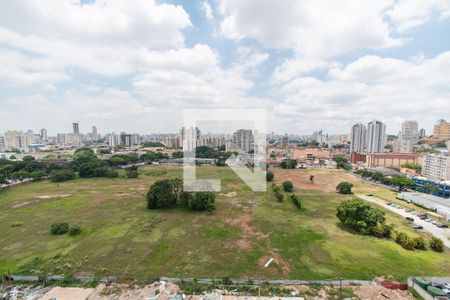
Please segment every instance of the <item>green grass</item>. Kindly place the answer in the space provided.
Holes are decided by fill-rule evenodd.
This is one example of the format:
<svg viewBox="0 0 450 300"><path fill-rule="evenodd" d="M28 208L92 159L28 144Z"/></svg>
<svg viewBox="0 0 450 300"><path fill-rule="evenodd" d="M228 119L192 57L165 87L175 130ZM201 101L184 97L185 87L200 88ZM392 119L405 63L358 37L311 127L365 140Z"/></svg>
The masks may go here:
<svg viewBox="0 0 450 300"><path fill-rule="evenodd" d="M281 203L277 202L271 193L253 193L229 168L211 167L198 167L197 176L203 178L221 178L222 190L217 199L217 209L213 214L187 211L181 208L162 210L150 210L146 208L145 195L151 183L162 178L181 178L182 169L178 167L146 166L139 168L140 177L136 179L117 178L78 179L62 183L40 182L0 192L0 272L62 274L93 274L130 275L154 277L163 276L179 277L250 278L331 279L335 278L366 279L384 275L402 280L411 275L450 276L450 252L438 253L430 251L407 251L391 240L383 240L358 235L341 226L335 216L337 205L342 201L354 197L318 190L295 189L296 193L302 202L302 209L298 209L287 199ZM54 236L49 233L50 225L56 222L65 222L82 227L82 234L75 236ZM418 236L402 218L387 212L387 217L396 227L412 236ZM302 170L290 170L289 176L307 177ZM357 183L358 191L373 191L372 187ZM261 266L271 257L276 259L267 269ZM326 171L317 174L318 180L326 181ZM340 176L336 171L330 171L334 181ZM237 197L230 197L229 192L237 192Z"/></svg>

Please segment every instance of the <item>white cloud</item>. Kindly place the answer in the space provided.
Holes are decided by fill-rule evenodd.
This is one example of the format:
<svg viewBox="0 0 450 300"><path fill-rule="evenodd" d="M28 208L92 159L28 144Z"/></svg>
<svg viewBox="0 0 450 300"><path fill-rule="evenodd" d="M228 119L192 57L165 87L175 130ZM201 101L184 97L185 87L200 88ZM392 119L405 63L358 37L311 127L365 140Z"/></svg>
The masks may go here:
<svg viewBox="0 0 450 300"><path fill-rule="evenodd" d="M409 29L425 24L436 14L440 20L450 17L450 0L400 0L394 7L387 12L394 23L398 32L403 32Z"/></svg>
<svg viewBox="0 0 450 300"><path fill-rule="evenodd" d="M380 119L388 124L388 132L395 133L400 127L400 122L406 118L419 120L422 126L431 126L439 117L445 117L445 113L450 111L450 87L447 82L450 77L450 52L445 52L433 58L420 61L411 61L373 56L364 56L353 62L340 67L331 67L328 78L322 80L312 77L299 77L279 87L284 98L283 102L276 108L276 112L281 119L294 124L309 131L322 128L331 132L345 129L349 130L352 123L359 121L367 122L373 118Z"/></svg>
<svg viewBox="0 0 450 300"><path fill-rule="evenodd" d="M205 16L208 20L212 20L214 19L213 12L212 8L208 1L209 0L203 0L203 2L201 4L201 8L203 11L205 15Z"/></svg>
<svg viewBox="0 0 450 300"><path fill-rule="evenodd" d="M251 38L256 40L266 47L273 48L284 48L293 49L299 55L307 59L314 58L327 58L346 53L362 48L381 49L400 45L402 40L392 37L390 28L384 20L384 11L392 5L393 0L378 0L362 1L356 0L334 1L321 0L317 1L298 1L282 0L275 2L268 0L251 0L247 1L233 0L221 0L220 5L220 11L223 16L223 20L221 24L221 31L226 37L237 40L245 38Z"/></svg>

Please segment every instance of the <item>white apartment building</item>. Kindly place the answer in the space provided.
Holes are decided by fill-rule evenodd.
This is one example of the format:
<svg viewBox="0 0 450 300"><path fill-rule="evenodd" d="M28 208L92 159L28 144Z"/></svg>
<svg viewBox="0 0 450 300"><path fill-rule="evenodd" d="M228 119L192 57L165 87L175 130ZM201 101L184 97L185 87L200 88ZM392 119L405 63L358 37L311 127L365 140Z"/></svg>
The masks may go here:
<svg viewBox="0 0 450 300"><path fill-rule="evenodd" d="M367 153L380 153L384 152L384 148L386 143L387 138L386 133L386 126L382 122L375 120L371 122L370 122L367 127Z"/></svg>
<svg viewBox="0 0 450 300"><path fill-rule="evenodd" d="M423 160L422 169L422 176L426 177L426 178L438 181L446 181L450 180L450 156L437 155L431 154L433 155L426 155Z"/></svg>
<svg viewBox="0 0 450 300"><path fill-rule="evenodd" d="M233 150L244 153L248 153L253 150L254 150L254 138L252 130L240 129L233 134Z"/></svg>
<svg viewBox="0 0 450 300"><path fill-rule="evenodd" d="M367 131L366 126L360 123L353 125L351 130L350 137L350 153L354 152L359 153L364 153L366 149L367 135Z"/></svg>
<svg viewBox="0 0 450 300"><path fill-rule="evenodd" d="M4 152L6 148L5 145L5 141L3 136L1 134L0 136L0 152Z"/></svg>
<svg viewBox="0 0 450 300"><path fill-rule="evenodd" d="M418 128L418 122L416 121L406 121L402 123L402 127L401 131L399 135L399 152L404 153L412 153L414 145L418 142L419 135Z"/></svg>

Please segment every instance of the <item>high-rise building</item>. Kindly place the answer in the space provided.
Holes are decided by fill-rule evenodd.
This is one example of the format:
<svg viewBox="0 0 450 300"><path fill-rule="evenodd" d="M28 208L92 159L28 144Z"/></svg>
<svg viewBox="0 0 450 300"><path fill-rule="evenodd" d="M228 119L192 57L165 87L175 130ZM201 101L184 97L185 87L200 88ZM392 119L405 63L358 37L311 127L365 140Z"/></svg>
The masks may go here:
<svg viewBox="0 0 450 300"><path fill-rule="evenodd" d="M98 141L98 135L97 128L98 127L94 126L92 128L92 140L94 141Z"/></svg>
<svg viewBox="0 0 450 300"><path fill-rule="evenodd" d="M73 122L73 132L74 134L78 134L80 133L79 128L79 122Z"/></svg>
<svg viewBox="0 0 450 300"><path fill-rule="evenodd" d="M423 128L419 130L419 138L423 138L426 137L426 130Z"/></svg>
<svg viewBox="0 0 450 300"><path fill-rule="evenodd" d="M444 141L450 140L450 123L442 119L440 119L434 127L433 134L433 138L435 139L442 140L446 140Z"/></svg>
<svg viewBox="0 0 450 300"><path fill-rule="evenodd" d="M116 147L119 143L119 139L118 135L113 132L111 133L107 136L107 138L109 147Z"/></svg>
<svg viewBox="0 0 450 300"><path fill-rule="evenodd" d="M368 124L367 129L367 153L380 153L384 152L384 148L386 143L386 129L385 125L381 122L376 120L373 120Z"/></svg>
<svg viewBox="0 0 450 300"><path fill-rule="evenodd" d="M30 135L30 132L17 131L7 131L5 134L4 138L5 142L5 149L8 150L14 149L19 149L23 150L27 149L28 145L32 143L32 130Z"/></svg>
<svg viewBox="0 0 450 300"><path fill-rule="evenodd" d="M404 121L402 124L402 128L400 133L399 136L399 152L404 153L412 153L413 151L414 146L418 141L419 134L418 131L418 122L416 121Z"/></svg>
<svg viewBox="0 0 450 300"><path fill-rule="evenodd" d="M46 142L48 139L47 134L47 130L44 128L43 127L40 131L40 136L41 142Z"/></svg>
<svg viewBox="0 0 450 300"><path fill-rule="evenodd" d="M140 145L140 135L136 133L132 134L131 140L131 144L134 145Z"/></svg>
<svg viewBox="0 0 450 300"><path fill-rule="evenodd" d="M423 160L422 167L422 175L429 179L440 181L445 181L450 180L450 156L436 155L426 155Z"/></svg>
<svg viewBox="0 0 450 300"><path fill-rule="evenodd" d="M233 134L233 149L239 152L248 153L251 151L254 151L254 138L252 130L240 129Z"/></svg>
<svg viewBox="0 0 450 300"><path fill-rule="evenodd" d="M6 148L5 145L5 141L4 136L0 135L0 152L4 152Z"/></svg>
<svg viewBox="0 0 450 300"><path fill-rule="evenodd" d="M282 136L281 143L281 147L284 148L288 147L289 141L289 140L288 136L284 136L283 138Z"/></svg>
<svg viewBox="0 0 450 300"><path fill-rule="evenodd" d="M181 141L184 150L193 151L196 147L200 146L200 142L201 134L200 129L197 127L193 128L193 127L187 129L183 127L180 132L181 134Z"/></svg>
<svg viewBox="0 0 450 300"><path fill-rule="evenodd" d="M120 135L120 144L125 147L131 147L132 143L132 136L131 134L127 134L124 132L123 131Z"/></svg>
<svg viewBox="0 0 450 300"><path fill-rule="evenodd" d="M350 153L354 152L359 153L364 153L366 149L367 136L367 131L366 126L360 123L359 123L352 126L350 136Z"/></svg>

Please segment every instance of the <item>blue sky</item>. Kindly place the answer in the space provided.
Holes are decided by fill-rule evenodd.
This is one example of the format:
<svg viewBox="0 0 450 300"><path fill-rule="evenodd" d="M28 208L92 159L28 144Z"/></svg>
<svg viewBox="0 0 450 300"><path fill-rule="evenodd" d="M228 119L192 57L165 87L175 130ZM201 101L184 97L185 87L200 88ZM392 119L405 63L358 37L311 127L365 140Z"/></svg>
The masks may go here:
<svg viewBox="0 0 450 300"><path fill-rule="evenodd" d="M235 107L264 108L268 111L270 132L306 134L322 129L329 133L348 133L352 124L378 119L386 123L388 132L397 133L403 120L415 119L429 132L438 118L450 119L450 0L392 0L294 1L244 0L158 1L147 0L117 1L36 0L32 1L19 0L0 3L0 133L13 129L34 129L47 128L50 134L69 132L73 121L80 121L81 131L87 132L94 124L103 133L124 131L142 133L179 131L183 108Z"/></svg>

